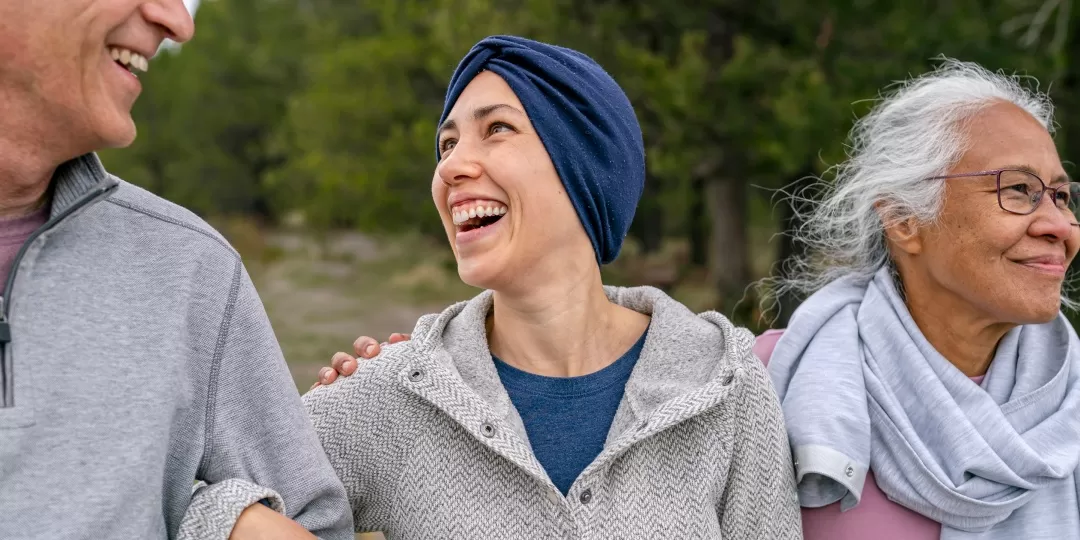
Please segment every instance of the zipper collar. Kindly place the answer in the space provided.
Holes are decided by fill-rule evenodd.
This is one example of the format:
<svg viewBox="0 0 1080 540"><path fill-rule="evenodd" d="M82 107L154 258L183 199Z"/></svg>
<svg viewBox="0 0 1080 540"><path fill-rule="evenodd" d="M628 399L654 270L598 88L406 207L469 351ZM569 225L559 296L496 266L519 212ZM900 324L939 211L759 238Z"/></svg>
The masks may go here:
<svg viewBox="0 0 1080 540"><path fill-rule="evenodd" d="M20 263L30 245L40 236L88 206L104 198L119 185L118 180L106 173L96 154L87 154L61 165L54 174L51 186L52 196L50 216L47 222L30 236L20 248L12 265L11 270L0 294L0 409L14 407L14 369L10 343L12 339L10 321L13 287Z"/></svg>
<svg viewBox="0 0 1080 540"><path fill-rule="evenodd" d="M59 166L54 173L51 189L52 193L50 216L50 221L56 220L77 204L90 192L96 188L111 187L118 182L109 175L96 154L90 153L71 160Z"/></svg>

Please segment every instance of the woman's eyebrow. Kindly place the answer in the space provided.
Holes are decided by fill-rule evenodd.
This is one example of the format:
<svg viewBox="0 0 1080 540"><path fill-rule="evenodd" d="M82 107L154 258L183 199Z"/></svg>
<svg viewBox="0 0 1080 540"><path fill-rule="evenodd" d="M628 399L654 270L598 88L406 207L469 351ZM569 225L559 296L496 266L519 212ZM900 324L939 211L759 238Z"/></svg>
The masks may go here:
<svg viewBox="0 0 1080 540"><path fill-rule="evenodd" d="M474 120L478 121L498 111L503 110L509 111L525 117L525 113L512 105L499 103L480 107L474 110L472 116ZM437 131L438 135L447 130L456 129L457 125L456 121L452 119L446 119Z"/></svg>
<svg viewBox="0 0 1080 540"><path fill-rule="evenodd" d="M514 113L524 116L524 112L513 106L506 104L495 104L477 108L473 111L473 120L481 120L495 112L501 110L508 110Z"/></svg>
<svg viewBox="0 0 1080 540"><path fill-rule="evenodd" d="M1030 165L1024 164L1013 164L999 168L1002 170L1020 170L1031 174L1037 177L1042 178L1038 173L1035 168ZM1071 178L1066 174L1059 174L1053 178L1050 182L1046 183L1049 185L1054 185L1066 183L1071 181Z"/></svg>

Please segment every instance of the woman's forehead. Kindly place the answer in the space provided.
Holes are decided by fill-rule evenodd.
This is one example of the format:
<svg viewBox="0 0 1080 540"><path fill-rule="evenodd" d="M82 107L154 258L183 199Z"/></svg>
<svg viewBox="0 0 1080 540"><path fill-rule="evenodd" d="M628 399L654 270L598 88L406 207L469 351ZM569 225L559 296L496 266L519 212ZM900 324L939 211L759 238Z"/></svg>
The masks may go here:
<svg viewBox="0 0 1080 540"><path fill-rule="evenodd" d="M524 112L524 107L517 96L503 78L491 71L484 71L479 74L467 85L458 98L447 117L460 121L464 120L465 115L471 115L478 109L500 105L506 105Z"/></svg>
<svg viewBox="0 0 1080 540"><path fill-rule="evenodd" d="M975 115L965 124L967 148L956 167L956 171L988 170L1021 166L1032 169L1036 174L1050 178L1065 174L1053 140L1046 128L1021 108L1009 103L999 103L986 108Z"/></svg>

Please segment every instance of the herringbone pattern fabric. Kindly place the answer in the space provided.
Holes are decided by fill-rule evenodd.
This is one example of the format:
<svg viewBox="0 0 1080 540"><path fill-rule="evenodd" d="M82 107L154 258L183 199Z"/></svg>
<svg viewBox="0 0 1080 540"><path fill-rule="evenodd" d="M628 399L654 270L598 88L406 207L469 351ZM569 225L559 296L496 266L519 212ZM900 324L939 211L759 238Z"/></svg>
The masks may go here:
<svg viewBox="0 0 1080 540"><path fill-rule="evenodd" d="M389 539L481 538L558 538L605 539L656 537L687 539L798 539L802 535L791 460L780 407L761 363L750 353L751 337L714 313L697 317L653 288L611 290L616 302L653 312L650 333L605 449L577 480L565 498L556 490L534 457L514 412L488 378L497 376L482 366L486 345L476 351L462 345L462 336L475 336L491 298L481 297L420 320L412 341L387 347L378 359L364 364L352 378L310 392L305 399L325 450L349 494L358 531L383 531Z"/></svg>
<svg viewBox="0 0 1080 540"><path fill-rule="evenodd" d="M267 500L272 508L280 513L285 513L285 507L279 494L270 489L261 487L248 481L237 479L228 479L210 486L201 481L194 485L192 503L188 508L178 534L178 540L227 540L241 513L249 506L263 500Z"/></svg>

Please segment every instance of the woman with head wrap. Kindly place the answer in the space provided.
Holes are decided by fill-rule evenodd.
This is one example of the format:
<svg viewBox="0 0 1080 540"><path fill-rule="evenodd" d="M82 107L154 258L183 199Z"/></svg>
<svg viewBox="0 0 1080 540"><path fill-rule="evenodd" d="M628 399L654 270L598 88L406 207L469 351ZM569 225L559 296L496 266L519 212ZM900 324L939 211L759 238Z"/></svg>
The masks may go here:
<svg viewBox="0 0 1080 540"><path fill-rule="evenodd" d="M632 538L636 537L782 539L802 538L793 472L781 411L763 365L752 353L753 336L716 313L695 314L657 289L604 287L599 266L616 259L642 192L645 173L643 141L632 106L613 78L582 53L517 37L497 36L480 41L454 71L439 124L432 195L464 281L486 292L419 320L410 341L385 347L379 361L367 363L346 381L314 389L304 397L328 457L349 492L357 531L382 531L390 538Z"/></svg>

